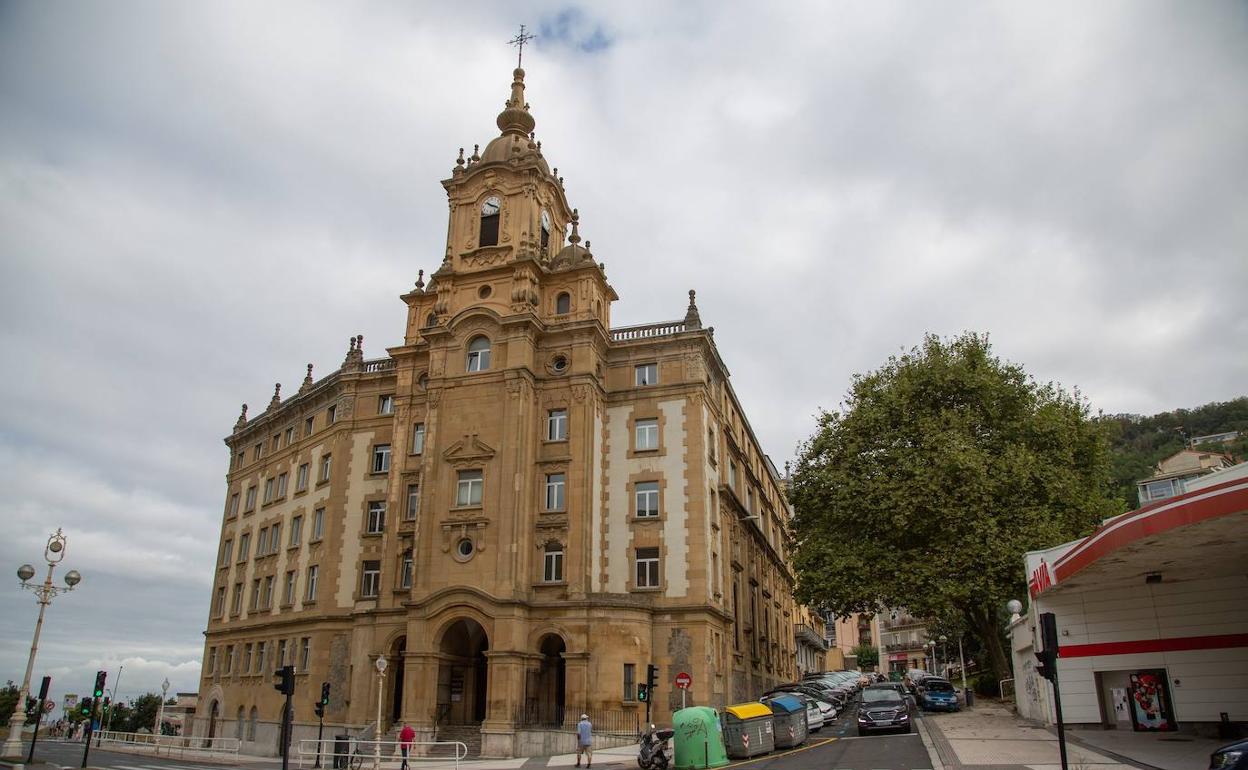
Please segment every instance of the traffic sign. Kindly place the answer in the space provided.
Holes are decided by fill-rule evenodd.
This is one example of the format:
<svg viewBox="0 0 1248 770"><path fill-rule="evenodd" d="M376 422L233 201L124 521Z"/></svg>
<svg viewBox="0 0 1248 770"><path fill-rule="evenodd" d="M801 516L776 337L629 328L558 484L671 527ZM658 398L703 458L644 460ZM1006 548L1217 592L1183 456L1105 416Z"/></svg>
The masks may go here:
<svg viewBox="0 0 1248 770"><path fill-rule="evenodd" d="M680 689L687 689L691 686L692 680L691 675L685 672L679 672L675 679L675 686Z"/></svg>
<svg viewBox="0 0 1248 770"><path fill-rule="evenodd" d="M52 712L55 706L54 700L49 699L44 701L43 706L44 712Z"/></svg>

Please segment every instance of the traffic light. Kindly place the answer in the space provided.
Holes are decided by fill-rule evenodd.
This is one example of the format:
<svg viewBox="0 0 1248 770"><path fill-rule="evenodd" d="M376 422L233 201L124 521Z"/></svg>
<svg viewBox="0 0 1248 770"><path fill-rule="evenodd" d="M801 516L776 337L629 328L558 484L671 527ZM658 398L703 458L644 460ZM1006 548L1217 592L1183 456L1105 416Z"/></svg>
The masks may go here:
<svg viewBox="0 0 1248 770"><path fill-rule="evenodd" d="M1037 673L1052 682L1056 682L1056 661L1059 655L1060 646L1054 613L1041 613L1039 617L1042 651L1034 653L1038 660Z"/></svg>
<svg viewBox="0 0 1248 770"><path fill-rule="evenodd" d="M101 698L104 694L106 678L107 675L105 671L97 671L93 693L93 698Z"/></svg>
<svg viewBox="0 0 1248 770"><path fill-rule="evenodd" d="M319 718L323 718L324 714L324 704L318 701L314 706L315 715Z"/></svg>
<svg viewBox="0 0 1248 770"><path fill-rule="evenodd" d="M294 695L294 675L295 667L292 665L287 665L277 670L274 675L278 679L273 688L286 695Z"/></svg>
<svg viewBox="0 0 1248 770"><path fill-rule="evenodd" d="M330 697L330 682L323 682L321 686L321 694L319 704L326 707L329 703Z"/></svg>
<svg viewBox="0 0 1248 770"><path fill-rule="evenodd" d="M649 699L649 688L647 684L642 683L637 686L638 689L637 696L638 701L643 702L647 702Z"/></svg>
<svg viewBox="0 0 1248 770"><path fill-rule="evenodd" d="M647 679L646 684L650 694L652 695L656 687L658 671L658 667L653 664L649 664L647 671Z"/></svg>
<svg viewBox="0 0 1248 770"><path fill-rule="evenodd" d="M93 702L91 698L84 698L80 704L80 712L82 716L87 717L91 715L93 707Z"/></svg>
<svg viewBox="0 0 1248 770"><path fill-rule="evenodd" d="M102 703L102 711L101 713L102 717L106 717L110 706L110 697L105 696Z"/></svg>
<svg viewBox="0 0 1248 770"><path fill-rule="evenodd" d="M1043 650L1034 654L1038 660L1036 667L1037 674L1050 681L1055 681L1056 673L1056 660L1057 656L1054 650Z"/></svg>

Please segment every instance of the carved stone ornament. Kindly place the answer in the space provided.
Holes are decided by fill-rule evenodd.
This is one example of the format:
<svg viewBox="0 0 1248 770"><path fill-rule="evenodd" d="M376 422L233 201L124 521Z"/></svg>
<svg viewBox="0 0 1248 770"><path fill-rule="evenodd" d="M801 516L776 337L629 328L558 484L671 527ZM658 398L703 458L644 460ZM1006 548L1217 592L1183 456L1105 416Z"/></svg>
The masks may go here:
<svg viewBox="0 0 1248 770"><path fill-rule="evenodd" d="M440 404L442 390L439 388L428 392L427 400L430 407L435 408Z"/></svg>
<svg viewBox="0 0 1248 770"><path fill-rule="evenodd" d="M464 437L454 443L443 452L443 459L455 468L478 467L495 456L496 450L480 440L476 433L462 436Z"/></svg>
<svg viewBox="0 0 1248 770"><path fill-rule="evenodd" d="M484 535L485 529L489 524L488 520L482 519L446 522L441 525L443 535L441 549L443 553L448 553L451 549L452 545L465 538L472 538L475 552L484 552L487 547Z"/></svg>
<svg viewBox="0 0 1248 770"><path fill-rule="evenodd" d="M344 396L339 400L337 410L337 417L340 419L348 419L353 416L355 401L354 396Z"/></svg>
<svg viewBox="0 0 1248 770"><path fill-rule="evenodd" d="M589 386L582 384L572 386L572 392L573 396L577 402L584 402L589 394Z"/></svg>
<svg viewBox="0 0 1248 770"><path fill-rule="evenodd" d="M510 248L505 246L491 246L480 248L460 256L465 267L476 268L489 266L503 263Z"/></svg>

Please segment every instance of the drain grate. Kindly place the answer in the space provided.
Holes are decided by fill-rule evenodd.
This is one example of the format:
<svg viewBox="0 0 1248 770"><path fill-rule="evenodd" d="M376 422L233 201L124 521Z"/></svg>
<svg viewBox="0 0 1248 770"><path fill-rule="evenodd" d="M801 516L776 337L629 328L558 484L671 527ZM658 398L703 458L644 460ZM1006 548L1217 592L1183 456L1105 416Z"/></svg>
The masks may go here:
<svg viewBox="0 0 1248 770"><path fill-rule="evenodd" d="M1194 739L1187 737L1163 737L1158 739L1159 741L1180 742L1192 742Z"/></svg>

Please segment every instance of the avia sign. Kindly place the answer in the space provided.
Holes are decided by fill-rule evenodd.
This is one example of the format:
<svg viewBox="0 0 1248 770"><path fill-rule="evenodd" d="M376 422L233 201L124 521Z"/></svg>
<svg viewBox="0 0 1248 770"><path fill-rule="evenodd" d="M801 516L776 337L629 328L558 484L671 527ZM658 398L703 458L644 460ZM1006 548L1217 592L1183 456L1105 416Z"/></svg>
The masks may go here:
<svg viewBox="0 0 1248 770"><path fill-rule="evenodd" d="M1034 598L1052 586L1054 582L1047 563L1042 559L1038 567L1031 573L1028 583L1028 588L1030 596Z"/></svg>

